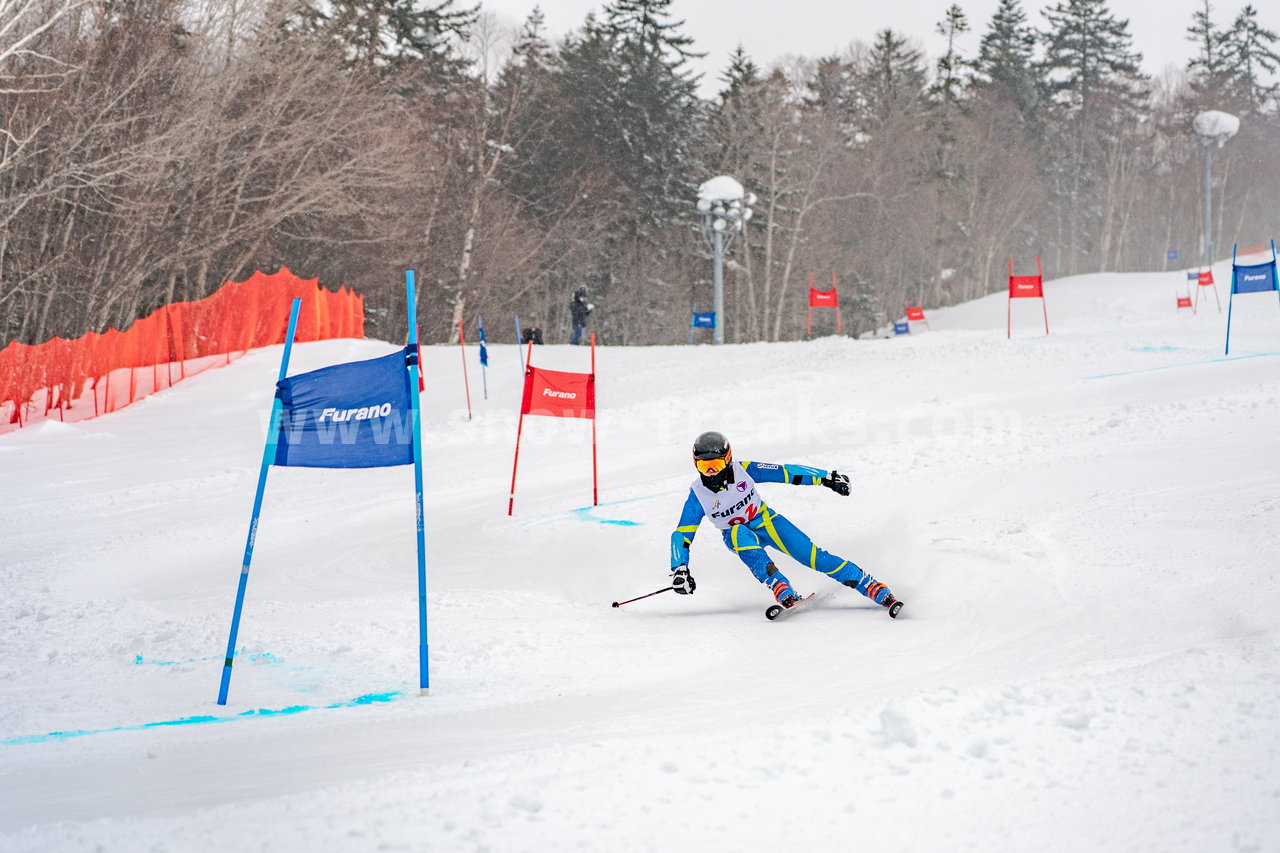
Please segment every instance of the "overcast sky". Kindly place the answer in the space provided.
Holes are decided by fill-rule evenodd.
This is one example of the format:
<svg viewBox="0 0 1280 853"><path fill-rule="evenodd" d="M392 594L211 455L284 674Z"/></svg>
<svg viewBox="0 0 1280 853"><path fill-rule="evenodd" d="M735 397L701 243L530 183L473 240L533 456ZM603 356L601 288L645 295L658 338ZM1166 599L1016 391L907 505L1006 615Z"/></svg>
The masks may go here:
<svg viewBox="0 0 1280 853"><path fill-rule="evenodd" d="M703 73L702 95L713 96L721 87L717 79L727 65L730 52L740 43L757 64L767 68L773 61L790 53L814 58L839 52L854 40L870 43L876 32L887 27L910 36L922 43L931 60L945 51L945 42L934 30L952 0L844 0L676 0L671 4L675 19L685 21L683 32L695 40L695 48L708 54L693 64L696 71ZM1185 31L1202 0L1110 0L1108 5L1115 17L1128 19L1135 46L1143 55L1143 69L1154 76L1170 65L1183 66L1195 48L1185 38ZM591 10L599 10L604 3L582 0L482 0L483 9L518 27L536 5L542 7L553 42L579 26ZM979 39L986 30L999 0L961 0L960 5L969 18L971 30L962 36L961 46L964 56L976 56ZM1231 0L1213 3L1216 26L1226 27L1248 0ZM1251 0L1260 11L1261 24L1271 29L1280 29L1280 15L1269 0ZM1057 2L1022 1L1030 23L1040 29L1047 23L1039 11ZM454 5L462 7L469 5L461 0Z"/></svg>

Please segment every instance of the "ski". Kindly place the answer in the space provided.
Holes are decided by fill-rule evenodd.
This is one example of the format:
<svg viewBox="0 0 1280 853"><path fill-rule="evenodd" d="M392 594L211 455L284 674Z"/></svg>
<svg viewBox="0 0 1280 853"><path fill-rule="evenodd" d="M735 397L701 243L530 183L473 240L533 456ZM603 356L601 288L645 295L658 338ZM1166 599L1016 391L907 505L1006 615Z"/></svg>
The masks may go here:
<svg viewBox="0 0 1280 853"><path fill-rule="evenodd" d="M784 613L790 613L799 609L813 598L816 593L811 593L797 601L790 606L785 608L779 604L775 604L767 608L765 614L766 618L771 621L775 620Z"/></svg>

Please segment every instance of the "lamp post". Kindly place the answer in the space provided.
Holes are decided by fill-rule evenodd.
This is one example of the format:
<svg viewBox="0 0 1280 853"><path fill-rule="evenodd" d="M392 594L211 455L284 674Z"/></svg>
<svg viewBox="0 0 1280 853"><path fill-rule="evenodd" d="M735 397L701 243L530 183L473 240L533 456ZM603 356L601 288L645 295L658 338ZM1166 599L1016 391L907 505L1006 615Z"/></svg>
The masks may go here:
<svg viewBox="0 0 1280 853"><path fill-rule="evenodd" d="M1206 265L1213 264L1214 254L1212 238L1211 177L1213 150L1221 147L1239 130L1240 120L1235 116L1221 111L1206 111L1197 115L1193 121L1193 128L1200 142L1203 152L1203 232L1202 236L1204 260Z"/></svg>
<svg viewBox="0 0 1280 853"><path fill-rule="evenodd" d="M745 224L754 215L751 206L758 200L754 194L746 193L742 185L732 177L721 175L708 180L699 186L696 207L702 218L701 231L713 253L714 310L716 319L714 337L715 344L724 344L723 277L724 257L735 235L742 230Z"/></svg>

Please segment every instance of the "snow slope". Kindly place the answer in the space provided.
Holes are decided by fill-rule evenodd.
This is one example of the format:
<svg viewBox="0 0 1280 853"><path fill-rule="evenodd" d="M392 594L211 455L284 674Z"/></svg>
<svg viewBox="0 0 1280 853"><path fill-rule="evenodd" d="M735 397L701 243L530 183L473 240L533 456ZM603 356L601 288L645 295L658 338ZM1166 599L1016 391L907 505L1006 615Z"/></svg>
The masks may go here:
<svg viewBox="0 0 1280 853"><path fill-rule="evenodd" d="M1014 304L1015 339L1005 340L1002 295L928 314L932 332L889 340L599 350L601 507L591 508L588 424L539 418L526 422L514 518L505 514L521 374L516 348L493 346L485 401L473 349L468 354L475 418L467 419L456 347L426 350L425 447L432 695L418 697L412 468L353 471L271 469L228 706L214 703L279 349L262 350L107 417L78 424L49 423L0 437L0 848L6 851L689 850L1280 850L1280 440L1280 310L1262 294L1236 300L1231 358L1222 357L1225 312L1174 313L1182 273L1084 276L1046 285L1052 336L1039 335L1040 302ZM784 557L779 561L799 589L823 594L818 608L773 624L762 617L770 598L705 525L694 546L695 596L660 595L614 610L608 604L665 586L668 537L692 475L687 445L708 427L728 432L739 457L827 466L851 473L854 494L765 485L766 499L831 551L859 562L908 603L900 620ZM391 351L387 343L342 341L297 346L292 372ZM546 345L534 362L554 369L585 370L587 350Z"/></svg>

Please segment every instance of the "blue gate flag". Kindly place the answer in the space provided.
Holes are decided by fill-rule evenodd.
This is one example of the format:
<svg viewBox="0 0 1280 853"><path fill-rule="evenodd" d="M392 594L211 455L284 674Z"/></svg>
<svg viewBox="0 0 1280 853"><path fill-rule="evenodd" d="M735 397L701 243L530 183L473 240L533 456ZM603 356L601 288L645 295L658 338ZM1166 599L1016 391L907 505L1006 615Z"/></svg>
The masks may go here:
<svg viewBox="0 0 1280 853"><path fill-rule="evenodd" d="M1280 289L1280 284L1277 280L1276 267L1275 261L1262 264L1243 266L1233 266L1232 283L1232 294L1263 292Z"/></svg>
<svg viewBox="0 0 1280 853"><path fill-rule="evenodd" d="M693 314L692 325L697 328L716 328L716 317L715 312L698 312Z"/></svg>
<svg viewBox="0 0 1280 853"><path fill-rule="evenodd" d="M1169 249L1166 253L1166 260L1179 260L1179 251L1175 249Z"/></svg>
<svg viewBox="0 0 1280 853"><path fill-rule="evenodd" d="M479 360L482 367L487 367L488 361L488 356L486 344L486 340L482 316L478 316L479 350Z"/></svg>
<svg viewBox="0 0 1280 853"><path fill-rule="evenodd" d="M910 334L909 323L905 321L894 323L894 335Z"/></svg>
<svg viewBox="0 0 1280 853"><path fill-rule="evenodd" d="M1272 260L1263 264L1247 265L1238 265L1236 261L1238 246L1233 246L1232 263L1232 276L1227 320L1226 341L1223 354L1229 355L1230 347L1230 335L1234 295L1238 294L1275 291L1280 298L1280 285L1277 274L1277 257L1275 243L1273 239L1270 246L1272 251Z"/></svg>
<svg viewBox="0 0 1280 853"><path fill-rule="evenodd" d="M274 465L333 468L361 468L405 465L414 463L412 417L407 359L412 349L406 348L379 358L336 365L289 377L278 382L277 393L283 408Z"/></svg>
<svg viewBox="0 0 1280 853"><path fill-rule="evenodd" d="M1194 281L1198 282L1199 276L1198 271L1190 271L1190 270L1186 272L1186 277L1188 281Z"/></svg>

